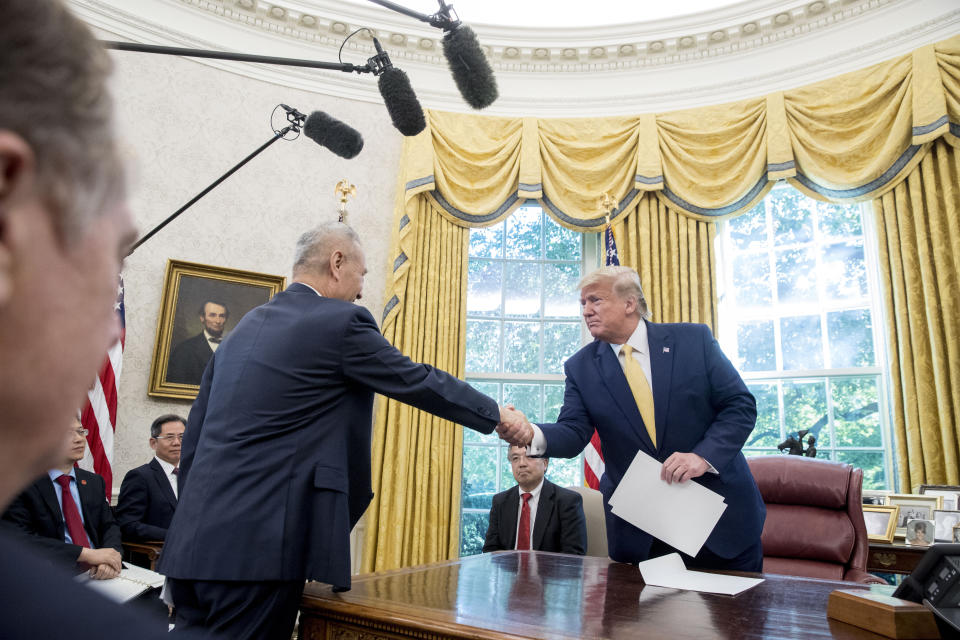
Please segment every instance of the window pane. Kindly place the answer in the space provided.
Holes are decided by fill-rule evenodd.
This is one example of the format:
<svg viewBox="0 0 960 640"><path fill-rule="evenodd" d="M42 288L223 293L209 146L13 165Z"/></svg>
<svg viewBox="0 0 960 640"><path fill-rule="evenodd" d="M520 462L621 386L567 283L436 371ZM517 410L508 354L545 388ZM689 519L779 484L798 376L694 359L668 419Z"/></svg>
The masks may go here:
<svg viewBox="0 0 960 640"><path fill-rule="evenodd" d="M824 380L803 380L801 381L783 381L784 422L787 435L803 430L807 430L817 438L817 448L831 446L829 435L826 395L826 385Z"/></svg>
<svg viewBox="0 0 960 640"><path fill-rule="evenodd" d="M469 254L470 258L502 258L502 251L504 227L504 223L499 223L493 226L484 228L473 228L470 233L469 248Z"/></svg>
<svg viewBox="0 0 960 640"><path fill-rule="evenodd" d="M544 315L548 317L557 317L580 318L579 294L576 287L581 275L581 264L548 264L544 264L544 290L545 304Z"/></svg>
<svg viewBox="0 0 960 640"><path fill-rule="evenodd" d="M563 373L562 364L580 348L580 323L544 323L544 373Z"/></svg>
<svg viewBox="0 0 960 640"><path fill-rule="evenodd" d="M498 321L468 320L467 325L466 354L466 370L473 373L490 372L495 372L499 370L500 323Z"/></svg>
<svg viewBox="0 0 960 640"><path fill-rule="evenodd" d="M467 556L481 553L485 539L486 532L489 522L489 513L466 512L461 515L461 538L460 556Z"/></svg>
<svg viewBox="0 0 960 640"><path fill-rule="evenodd" d="M775 239L775 245L780 246L789 244L809 242L813 237L813 231L811 211L811 200L798 191L791 189L775 189L768 196L772 214Z"/></svg>
<svg viewBox="0 0 960 640"><path fill-rule="evenodd" d="M468 271L467 313L471 315L499 315L501 304L502 263L498 261L484 260L469 260Z"/></svg>
<svg viewBox="0 0 960 640"><path fill-rule="evenodd" d="M537 259L541 257L541 223L542 213L540 207L521 207L506 220L506 258Z"/></svg>
<svg viewBox="0 0 960 640"><path fill-rule="evenodd" d="M496 443L499 439L496 433L484 434L469 428L463 427L463 438L465 444L472 442L487 442ZM483 382L471 380L466 380L472 387L499 402L499 384L495 382Z"/></svg>
<svg viewBox="0 0 960 640"><path fill-rule="evenodd" d="M881 490L886 488L884 479L883 460L883 451L878 451L874 452L868 451L845 451L841 450L836 453L836 461L846 462L854 466L864 470L863 489Z"/></svg>
<svg viewBox="0 0 960 640"><path fill-rule="evenodd" d="M766 215L764 202L760 202L748 212L730 220L730 237L735 247L740 250L765 248L767 244Z"/></svg>
<svg viewBox="0 0 960 640"><path fill-rule="evenodd" d="M844 299L861 299L867 295L867 283L866 270L862 240L858 239L845 242L831 244L823 246L821 250L825 289L825 293L830 297Z"/></svg>
<svg viewBox="0 0 960 640"><path fill-rule="evenodd" d="M462 508L474 508L489 509L492 504L492 497L496 492L497 462L496 458L499 447L476 445L463 447L462 496Z"/></svg>
<svg viewBox="0 0 960 640"><path fill-rule="evenodd" d="M860 208L856 206L846 206L814 201L818 213L821 233L828 237L839 238L862 235L862 218Z"/></svg>
<svg viewBox="0 0 960 640"><path fill-rule="evenodd" d="M544 403L543 420L546 422L552 422L557 419L563 400L565 385L561 384L543 384L544 396Z"/></svg>
<svg viewBox="0 0 960 640"><path fill-rule="evenodd" d="M546 258L552 260L571 260L580 262L582 253L582 238L580 233L564 228L548 217L545 217Z"/></svg>
<svg viewBox="0 0 960 640"><path fill-rule="evenodd" d="M539 323L533 322L504 322L504 371L508 373L538 373L540 366L540 356Z"/></svg>
<svg viewBox="0 0 960 640"><path fill-rule="evenodd" d="M738 364L741 371L769 371L776 370L776 362L774 328L773 320L763 321L743 322L739 323L737 329L738 351Z"/></svg>
<svg viewBox="0 0 960 640"><path fill-rule="evenodd" d="M830 363L832 367L840 368L863 367L874 366L875 361L871 316L869 309L858 309L846 311L827 313Z"/></svg>
<svg viewBox="0 0 960 640"><path fill-rule="evenodd" d="M769 305L772 301L769 266L767 253L743 255L736 257L733 262L733 290L735 294L737 304L744 306L762 306Z"/></svg>
<svg viewBox="0 0 960 640"><path fill-rule="evenodd" d="M512 404L519 410L524 413L529 420L535 422L541 421L540 412L540 405L541 393L539 384L504 383L504 404Z"/></svg>
<svg viewBox="0 0 960 640"><path fill-rule="evenodd" d="M752 448L762 447L766 450L777 451L777 446L781 441L780 414L778 392L778 385L774 384L751 384L747 387L755 397L757 405L757 422L753 431L747 440L745 446Z"/></svg>
<svg viewBox="0 0 960 640"><path fill-rule="evenodd" d="M505 446L501 446L499 456L501 460L501 469L498 488L498 492L509 488L517 484L513 475L511 466L509 460L509 455L510 447L504 443Z"/></svg>
<svg viewBox="0 0 960 640"><path fill-rule="evenodd" d="M836 446L882 447L878 398L877 379L874 375L870 377L846 378L831 380L831 386Z"/></svg>
<svg viewBox="0 0 960 640"><path fill-rule="evenodd" d="M583 463L582 458L577 458L569 459L553 458L549 460L546 476L550 481L562 487L577 486L582 486L582 471Z"/></svg>
<svg viewBox="0 0 960 640"><path fill-rule="evenodd" d="M540 265L536 263L505 263L505 314L509 316L536 317L540 315L540 296L541 284Z"/></svg>
<svg viewBox="0 0 960 640"><path fill-rule="evenodd" d="M818 369L823 367L823 354L820 321L820 316L800 316L781 319L781 346L783 357L783 370L793 370Z"/></svg>
<svg viewBox="0 0 960 640"><path fill-rule="evenodd" d="M776 252L776 266L778 299L781 304L813 303L818 301L817 288L816 265L814 256L812 251L808 249L791 249Z"/></svg>

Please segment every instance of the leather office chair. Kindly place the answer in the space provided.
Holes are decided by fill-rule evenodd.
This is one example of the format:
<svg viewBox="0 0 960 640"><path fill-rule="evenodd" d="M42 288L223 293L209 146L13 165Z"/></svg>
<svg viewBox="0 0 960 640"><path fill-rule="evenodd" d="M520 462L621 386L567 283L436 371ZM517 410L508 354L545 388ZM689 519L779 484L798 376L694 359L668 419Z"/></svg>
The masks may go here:
<svg viewBox="0 0 960 640"><path fill-rule="evenodd" d="M586 556L608 557L608 552L606 532L605 514L602 495L599 491L583 486L571 486L567 489L578 492L582 497L587 533L587 543Z"/></svg>
<svg viewBox="0 0 960 640"><path fill-rule="evenodd" d="M775 455L748 458L748 462L767 508L767 514L762 536L764 573L773 573L818 578L882 584L883 580L867 573L868 539L863 517L861 498L863 471L848 464L797 456Z"/></svg>

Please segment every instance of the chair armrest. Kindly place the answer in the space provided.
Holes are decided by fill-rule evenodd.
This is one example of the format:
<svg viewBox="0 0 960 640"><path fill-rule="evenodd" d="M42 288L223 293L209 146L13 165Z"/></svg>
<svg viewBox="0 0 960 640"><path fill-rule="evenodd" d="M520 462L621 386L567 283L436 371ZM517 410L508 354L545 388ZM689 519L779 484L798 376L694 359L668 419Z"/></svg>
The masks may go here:
<svg viewBox="0 0 960 640"><path fill-rule="evenodd" d="M885 580L859 569L848 569L844 576L844 581L850 581L865 584L887 584Z"/></svg>

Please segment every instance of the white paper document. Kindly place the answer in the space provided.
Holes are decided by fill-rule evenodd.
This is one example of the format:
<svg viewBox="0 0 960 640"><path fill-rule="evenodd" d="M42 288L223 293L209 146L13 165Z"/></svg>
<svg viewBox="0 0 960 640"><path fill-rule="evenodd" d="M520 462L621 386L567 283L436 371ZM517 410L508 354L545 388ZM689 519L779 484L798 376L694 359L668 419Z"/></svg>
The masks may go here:
<svg viewBox="0 0 960 640"><path fill-rule="evenodd" d="M660 479L662 463L641 451L636 456L608 502L614 514L671 546L691 556L697 555L727 506L722 496L693 481L669 484Z"/></svg>
<svg viewBox="0 0 960 640"><path fill-rule="evenodd" d="M677 589L731 595L736 595L753 587L762 582L763 578L752 578L709 573L687 570L679 554L674 553L638 563L638 567L646 585Z"/></svg>
<svg viewBox="0 0 960 640"><path fill-rule="evenodd" d="M92 580L86 572L78 575L76 579L94 590L116 602L122 603L132 599L149 589L162 586L164 582L164 576L148 569L124 563L123 568L119 577L107 580Z"/></svg>

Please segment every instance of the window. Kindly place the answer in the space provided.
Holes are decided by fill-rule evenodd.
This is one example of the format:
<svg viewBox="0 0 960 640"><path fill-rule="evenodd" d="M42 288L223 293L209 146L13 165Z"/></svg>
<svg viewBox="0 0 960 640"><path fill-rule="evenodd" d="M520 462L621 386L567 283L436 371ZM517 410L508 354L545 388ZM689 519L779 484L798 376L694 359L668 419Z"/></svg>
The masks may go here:
<svg viewBox="0 0 960 640"><path fill-rule="evenodd" d="M864 233L865 219L860 205L842 206L819 202L786 185L779 185L751 211L722 225L718 240L721 259L720 306L721 342L758 401L758 422L743 451L747 455L774 454L787 437L805 429L814 437L818 457L847 462L864 469L864 489L888 488L892 479L882 342L879 332L881 316L877 306L876 259Z"/></svg>
<svg viewBox="0 0 960 640"><path fill-rule="evenodd" d="M466 378L476 388L502 403L512 403L532 421L555 420L562 404L564 387L563 362L583 345L582 323L576 286L583 273L585 241L596 263L596 239L559 226L536 205L526 205L495 226L471 230L467 303ZM486 436L464 427L460 555L470 555L481 552L493 495L516 484L507 459L507 446L494 434ZM582 459L551 459L546 477L562 486L582 484Z"/></svg>

